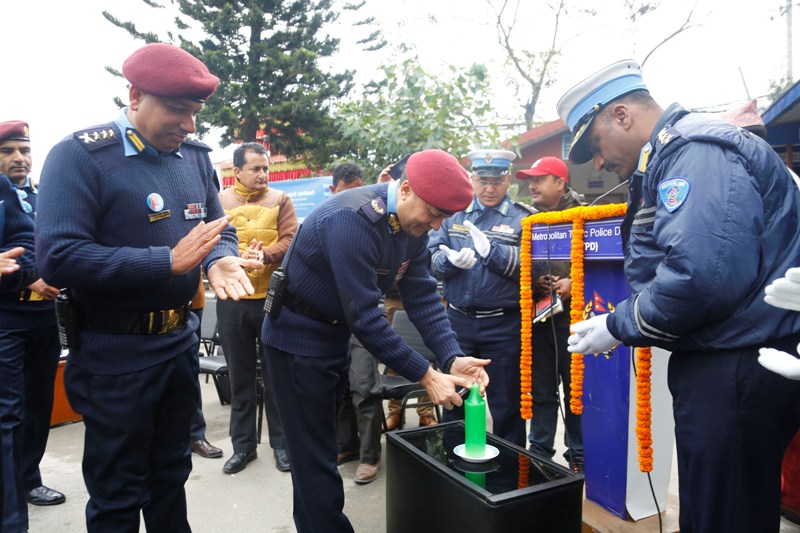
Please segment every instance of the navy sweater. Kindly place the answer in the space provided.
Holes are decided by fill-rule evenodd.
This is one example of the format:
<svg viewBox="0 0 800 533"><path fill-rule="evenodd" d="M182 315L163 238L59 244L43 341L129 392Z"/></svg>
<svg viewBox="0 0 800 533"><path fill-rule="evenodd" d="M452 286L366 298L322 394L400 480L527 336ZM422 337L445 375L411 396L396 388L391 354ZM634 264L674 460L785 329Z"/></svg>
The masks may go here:
<svg viewBox="0 0 800 533"><path fill-rule="evenodd" d="M23 209L16 191L9 179L4 175L0 173L0 233L2 237L1 253L20 246L25 248L25 253L16 259L21 268L12 274L5 274L0 277L0 329L24 329L48 317L37 317L36 313L30 314L20 312L19 292L38 278L35 264L33 222L27 213Z"/></svg>
<svg viewBox="0 0 800 533"><path fill-rule="evenodd" d="M185 218L186 204L201 204L207 208L207 222L224 216L213 181L213 170L205 145L186 142L180 149L181 157L174 153L153 156L142 154L125 158L119 130L112 123L76 133L56 145L48 155L43 168L36 228L36 256L41 276L51 285L73 289L81 309L88 314L109 311L146 312L180 307L188 303L197 291L200 272L199 267L183 275L173 276L171 270L171 248L201 220ZM119 374L139 370L162 362L189 348L195 341L196 319L193 315L186 327L161 335L117 335L81 331L81 348L70 351L72 362L99 374ZM238 255L236 231L230 224L223 233L221 242L204 258L203 266L207 269L213 261L227 255ZM160 213L170 212L170 216L152 222L148 200L154 192L161 196L164 206Z"/></svg>
<svg viewBox="0 0 800 533"><path fill-rule="evenodd" d="M436 355L440 366L461 352L436 289L436 282L429 272L430 256L426 246L429 237L414 238L402 232L391 234L388 229L386 207L388 185L382 184L353 189L334 195L319 206L305 219L284 260L288 277L288 293L314 306L321 315L341 323L332 324L302 316L284 306L277 319L266 318L262 332L263 343L299 356L346 356L351 331L373 355L406 378L418 381L429 368L428 361L408 345L391 329L379 304L381 297L397 278L405 309L427 345Z"/></svg>

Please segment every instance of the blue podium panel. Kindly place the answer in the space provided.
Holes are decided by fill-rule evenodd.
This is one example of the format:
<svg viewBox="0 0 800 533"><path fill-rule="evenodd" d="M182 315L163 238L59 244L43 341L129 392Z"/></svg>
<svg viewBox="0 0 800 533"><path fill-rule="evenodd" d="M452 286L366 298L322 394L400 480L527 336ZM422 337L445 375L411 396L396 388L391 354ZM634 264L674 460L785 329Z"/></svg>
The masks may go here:
<svg viewBox="0 0 800 533"><path fill-rule="evenodd" d="M621 346L608 355L584 355L585 366L582 421L584 442L586 494L588 498L619 517L626 518L627 472L629 445L629 427L630 395L630 348ZM586 222L584 228L584 299L583 318L614 311L614 304L629 297L631 290L624 276L620 217ZM532 231L532 261L570 260L572 223L547 226L533 226Z"/></svg>

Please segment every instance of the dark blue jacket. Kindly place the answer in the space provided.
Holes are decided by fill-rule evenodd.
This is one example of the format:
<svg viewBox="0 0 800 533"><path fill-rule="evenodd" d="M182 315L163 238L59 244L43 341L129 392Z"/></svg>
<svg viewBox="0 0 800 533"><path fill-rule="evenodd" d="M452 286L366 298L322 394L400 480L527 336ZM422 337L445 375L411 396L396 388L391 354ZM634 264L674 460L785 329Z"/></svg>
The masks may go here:
<svg viewBox="0 0 800 533"><path fill-rule="evenodd" d="M462 309L488 310L501 308L514 309L519 308L519 248L521 233L521 220L532 213L531 209L513 201L507 196L499 206L480 208L475 199L465 211L457 213L445 220L440 229L432 233L429 245L433 274L444 281L444 299ZM467 219L486 234L490 242L490 251L485 259L476 254L478 262L474 268L465 270L451 264L439 247L442 243L456 251L466 247L474 248L473 241L464 223Z"/></svg>
<svg viewBox="0 0 800 533"><path fill-rule="evenodd" d="M619 304L607 323L612 334L626 344L638 346L656 345L672 350L722 350L761 345L768 340L800 333L800 313L772 307L763 301L765 287L792 267L800 265L800 190L782 160L767 143L743 129L687 111L673 103L660 118L651 137L649 158L644 149L640 166L630 179L629 209L623 227L626 274L634 294Z"/></svg>
<svg viewBox="0 0 800 533"><path fill-rule="evenodd" d="M351 332L361 341L365 348L388 366L410 380L418 381L429 368L428 360L416 352L391 329L378 303L396 279L408 315L441 365L461 352L436 289L436 281L430 274L426 235L415 239L402 231L391 232L386 204L389 184L380 184L348 190L332 196L315 209L305 220L292 242L283 263L288 277L288 298L298 297L315 308L321 316L339 322L334 324L302 316L285 305L277 318L266 317L261 336L265 344L296 355L325 357L346 354Z"/></svg>
<svg viewBox="0 0 800 533"><path fill-rule="evenodd" d="M193 299L199 283L200 266L180 276L172 275L171 249L202 220L185 215L188 204L201 204L207 208L206 222L225 216L213 180L213 170L205 144L186 142L180 147L180 155L174 152L158 156L145 153L126 157L118 126L110 123L79 132L59 142L50 152L43 167L36 227L37 261L42 279L51 285L73 289L82 310L91 313L109 311L142 312L179 308ZM95 373L112 374L132 372L158 364L189 348L195 341L196 317L186 327L161 335L128 335L104 334L81 330L81 349L71 350L71 361ZM238 255L238 241L234 227L229 225L222 235L222 239L201 262L206 269L216 260L227 255ZM148 203L155 193L163 199L162 215L169 211L170 216L156 219Z"/></svg>
<svg viewBox="0 0 800 533"><path fill-rule="evenodd" d="M5 274L0 277L0 315L5 315L6 310L10 316L18 313L19 299L19 292L38 278L35 261L33 222L23 209L18 195L12 183L4 174L0 174L0 234L2 241L0 252L4 252L16 247L22 247L26 250L24 254L16 259L21 268L12 274ZM9 327L1 317L0 326ZM13 316L4 317L11 320Z"/></svg>

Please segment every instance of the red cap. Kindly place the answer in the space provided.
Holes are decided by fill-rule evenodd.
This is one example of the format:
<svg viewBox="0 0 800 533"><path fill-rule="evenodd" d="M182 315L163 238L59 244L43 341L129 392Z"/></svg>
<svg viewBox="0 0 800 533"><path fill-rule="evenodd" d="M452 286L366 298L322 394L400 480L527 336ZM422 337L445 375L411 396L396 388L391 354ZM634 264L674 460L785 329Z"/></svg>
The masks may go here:
<svg viewBox="0 0 800 533"><path fill-rule="evenodd" d="M29 132L29 126L25 121L13 120L12 121L0 122L0 141L15 140L26 141L30 141Z"/></svg>
<svg viewBox="0 0 800 533"><path fill-rule="evenodd" d="M516 172L516 179L528 179L539 176L552 175L563 179L569 183L569 175L567 166L562 159L555 157L549 156L540 159L533 163L530 169L521 170Z"/></svg>
<svg viewBox="0 0 800 533"><path fill-rule="evenodd" d="M467 172L455 157L441 150L435 149L429 149L412 154L408 160L405 171L410 186L417 196L435 208L450 215L467 208L473 199L473 189Z"/></svg>
<svg viewBox="0 0 800 533"><path fill-rule="evenodd" d="M124 61L121 72L130 83L145 93L163 97L186 98L202 102L213 94L219 83L219 79L210 72L203 62L179 47L164 43L153 43L140 48Z"/></svg>

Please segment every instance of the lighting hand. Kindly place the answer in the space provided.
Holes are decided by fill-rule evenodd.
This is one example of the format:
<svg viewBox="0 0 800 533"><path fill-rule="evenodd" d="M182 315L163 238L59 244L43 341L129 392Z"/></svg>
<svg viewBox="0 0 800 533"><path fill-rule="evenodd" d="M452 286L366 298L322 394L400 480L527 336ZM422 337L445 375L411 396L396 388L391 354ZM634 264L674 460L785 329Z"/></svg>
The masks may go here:
<svg viewBox="0 0 800 533"><path fill-rule="evenodd" d="M609 331L607 325L607 320L608 314L600 314L572 325L571 329L573 333L568 339L568 351L573 353L588 354L606 353L612 350L620 344L620 340L616 339Z"/></svg>

